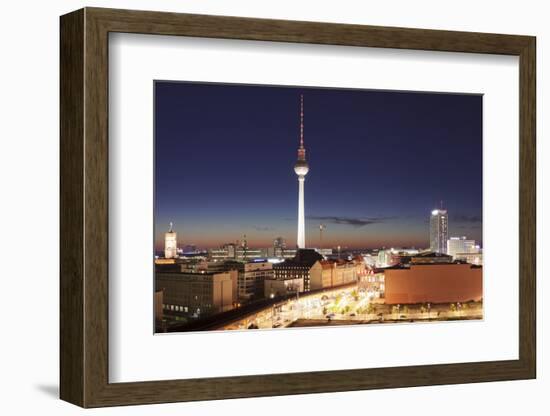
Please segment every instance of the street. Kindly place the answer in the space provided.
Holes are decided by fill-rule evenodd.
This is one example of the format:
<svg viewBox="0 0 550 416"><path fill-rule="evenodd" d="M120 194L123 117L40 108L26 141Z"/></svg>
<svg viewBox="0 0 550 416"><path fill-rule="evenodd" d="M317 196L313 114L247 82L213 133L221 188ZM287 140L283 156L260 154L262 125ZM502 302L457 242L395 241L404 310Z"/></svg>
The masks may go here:
<svg viewBox="0 0 550 416"><path fill-rule="evenodd" d="M297 295L297 297L265 309L235 323L228 325L225 329L262 329L292 327L319 326L351 324L384 323L430 321L467 320L483 318L481 302L433 304L428 303L409 305L385 305L377 292L368 291L359 285L332 290L316 294Z"/></svg>

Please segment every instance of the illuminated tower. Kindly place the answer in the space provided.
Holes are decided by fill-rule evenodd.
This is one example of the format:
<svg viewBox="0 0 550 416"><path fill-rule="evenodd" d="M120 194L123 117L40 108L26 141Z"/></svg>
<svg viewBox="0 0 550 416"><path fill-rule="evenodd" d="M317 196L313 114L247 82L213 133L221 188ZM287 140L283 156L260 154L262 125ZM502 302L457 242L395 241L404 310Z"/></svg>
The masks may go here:
<svg viewBox="0 0 550 416"><path fill-rule="evenodd" d="M301 95L300 118L300 146L298 149L298 159L294 167L294 171L298 176L299 189L298 208L298 218L297 241L297 248L305 248L305 224L304 201L304 185L305 177L309 171L309 167L305 155L306 152L304 147L303 138L304 123L303 122L303 95Z"/></svg>
<svg viewBox="0 0 550 416"><path fill-rule="evenodd" d="M436 209L431 212L430 223L430 251L446 254L447 252L448 228L448 215L447 210L441 209Z"/></svg>
<svg viewBox="0 0 550 416"><path fill-rule="evenodd" d="M173 225L171 221L169 231L165 233L165 258L169 259L177 257L177 233L172 230Z"/></svg>

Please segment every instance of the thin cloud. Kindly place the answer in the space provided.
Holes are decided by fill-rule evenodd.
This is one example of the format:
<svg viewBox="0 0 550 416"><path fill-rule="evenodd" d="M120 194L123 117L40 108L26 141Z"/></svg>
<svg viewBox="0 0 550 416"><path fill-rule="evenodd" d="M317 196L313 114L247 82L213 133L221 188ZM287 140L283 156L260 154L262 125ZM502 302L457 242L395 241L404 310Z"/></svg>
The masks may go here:
<svg viewBox="0 0 550 416"><path fill-rule="evenodd" d="M453 227L457 229L468 230L475 230L480 229L480 226L478 225L461 225L459 226Z"/></svg>
<svg viewBox="0 0 550 416"><path fill-rule="evenodd" d="M453 222L454 221L466 223L481 223L483 219L479 216L473 215L469 215L457 214L453 216L452 217Z"/></svg>
<svg viewBox="0 0 550 416"><path fill-rule="evenodd" d="M255 230L259 232L263 232L272 231L275 229L273 227L261 226L256 225L252 227Z"/></svg>
<svg viewBox="0 0 550 416"><path fill-rule="evenodd" d="M316 220L332 224L347 225L357 228L366 226L385 222L387 220L393 217L371 217L357 218L353 217L331 216L308 216L307 218L311 220Z"/></svg>

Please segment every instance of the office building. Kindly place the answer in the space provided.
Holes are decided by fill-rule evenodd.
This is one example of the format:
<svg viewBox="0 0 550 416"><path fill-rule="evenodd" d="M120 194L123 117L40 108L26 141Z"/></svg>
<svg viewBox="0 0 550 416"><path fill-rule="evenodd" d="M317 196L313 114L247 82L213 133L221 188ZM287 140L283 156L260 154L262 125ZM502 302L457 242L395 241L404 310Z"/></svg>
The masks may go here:
<svg viewBox="0 0 550 416"><path fill-rule="evenodd" d="M365 268L362 259L349 261L345 260L321 260L316 262L310 269L310 280L309 289L314 290L338 286L343 285L357 281L362 272Z"/></svg>
<svg viewBox="0 0 550 416"><path fill-rule="evenodd" d="M447 249L446 253L454 257L458 253L473 253L477 251L476 247L475 240L469 240L464 236L460 237L451 237L447 242Z"/></svg>
<svg viewBox="0 0 550 416"><path fill-rule="evenodd" d="M474 254L480 252L480 247L476 244L475 240L469 240L464 236L462 237L452 237L448 240L447 245L447 254L452 256L456 260L459 254Z"/></svg>
<svg viewBox="0 0 550 416"><path fill-rule="evenodd" d="M431 212L430 221L430 250L434 252L443 253L447 253L448 229L448 215L447 210L440 209L436 209Z"/></svg>
<svg viewBox="0 0 550 416"><path fill-rule="evenodd" d="M242 264L242 269L239 270L238 281L238 298L240 302L244 302L264 297L265 289L265 281L272 279L274 275L273 270L273 264L269 262L251 262Z"/></svg>
<svg viewBox="0 0 550 416"><path fill-rule="evenodd" d="M483 255L480 250L479 252L469 253L457 253L455 260L465 262L475 265L479 265L479 266L483 265Z"/></svg>
<svg viewBox="0 0 550 416"><path fill-rule="evenodd" d="M156 291L163 291L163 309L166 314L172 314L196 318L204 317L232 309L236 303L237 294L234 290L237 284L238 271L234 270L220 273L201 271L203 272L185 272L157 271L155 275Z"/></svg>
<svg viewBox="0 0 550 416"><path fill-rule="evenodd" d="M267 298L271 298L296 294L300 293L304 291L304 282L303 278L299 277L283 277L285 278L273 279L266 279L264 282L264 296Z"/></svg>
<svg viewBox="0 0 550 416"><path fill-rule="evenodd" d="M303 291L310 291L310 274L312 266L318 261L325 259L313 249L299 249L297 252L295 257L273 265L273 269L274 275L273 279L276 280L301 279L303 282Z"/></svg>

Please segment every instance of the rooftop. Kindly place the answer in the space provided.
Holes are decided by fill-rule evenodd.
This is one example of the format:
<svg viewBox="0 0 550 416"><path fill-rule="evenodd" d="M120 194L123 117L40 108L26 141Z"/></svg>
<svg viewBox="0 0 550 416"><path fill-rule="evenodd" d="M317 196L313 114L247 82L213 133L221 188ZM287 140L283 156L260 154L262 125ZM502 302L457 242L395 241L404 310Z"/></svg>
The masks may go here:
<svg viewBox="0 0 550 416"><path fill-rule="evenodd" d="M318 261L324 260L324 257L312 249L298 249L298 250L294 258L285 260L284 262L280 263L274 265L274 268L287 267L310 267Z"/></svg>
<svg viewBox="0 0 550 416"><path fill-rule="evenodd" d="M398 264L382 268L375 268L374 271L376 273L380 273L386 270L408 270L414 267L416 268L425 267L435 267L440 266L438 267L449 266L462 266L467 265L471 268L482 268L482 266L468 263L464 262L446 262L444 263L429 263L409 264Z"/></svg>
<svg viewBox="0 0 550 416"><path fill-rule="evenodd" d="M414 257L431 258L429 257L447 258L445 257L452 258L452 256L443 253L430 251L429 252L425 252L419 253L413 256Z"/></svg>

